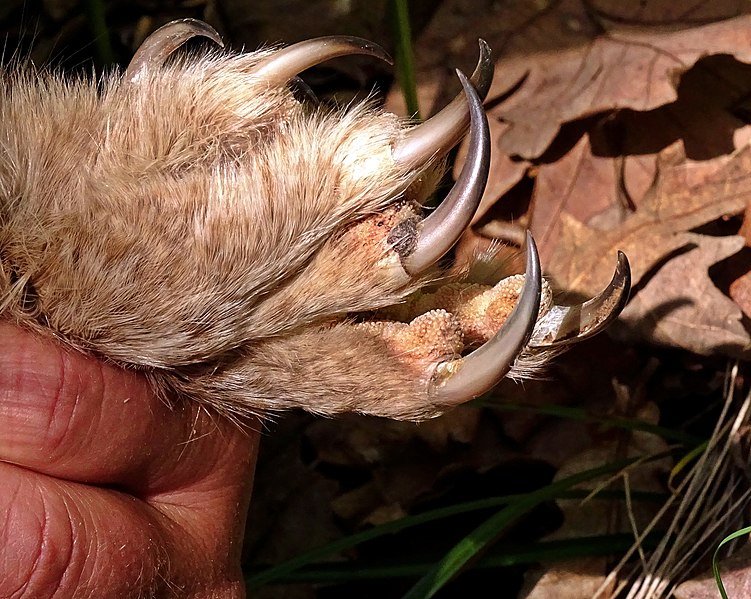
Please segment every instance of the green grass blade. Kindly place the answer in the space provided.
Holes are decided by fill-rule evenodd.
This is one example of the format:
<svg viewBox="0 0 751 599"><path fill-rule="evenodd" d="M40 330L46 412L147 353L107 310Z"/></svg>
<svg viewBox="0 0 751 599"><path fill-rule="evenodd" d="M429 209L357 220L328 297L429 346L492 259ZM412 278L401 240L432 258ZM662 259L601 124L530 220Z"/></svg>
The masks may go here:
<svg viewBox="0 0 751 599"><path fill-rule="evenodd" d="M702 455L709 445L709 441L705 441L690 451L679 460L677 462L670 471L668 482L668 488L673 488L674 480L678 475L688 467L691 463Z"/></svg>
<svg viewBox="0 0 751 599"><path fill-rule="evenodd" d="M751 527L747 527L736 531L723 539L714 552L712 560L712 567L715 580L722 598L723 599L729 599L721 579L719 567L718 554L720 550L724 545L733 540L742 536L748 535L751 531Z"/></svg>
<svg viewBox="0 0 751 599"><path fill-rule="evenodd" d="M343 538L311 550L273 567L246 576L246 583L251 590L270 583L294 579L294 573L303 568L371 540L402 531L438 520L479 510L500 507L523 499L528 494L517 494L465 502L398 519ZM587 490L564 490L551 496L551 499L583 499L592 493ZM665 499L661 494L636 492L631 494L632 500L651 501L661 501ZM623 498L623 491L600 490L592 499L604 499ZM417 574L422 575L424 570Z"/></svg>
<svg viewBox="0 0 751 599"><path fill-rule="evenodd" d="M492 516L460 541L424 576L404 595L403 599L426 599L434 596L443 586L457 575L466 565L494 542L502 531L523 515L545 501L550 499L560 492L582 483L625 468L639 460L635 458L614 462L567 477L543 488L526 494L524 498L510 504ZM663 453L649 459L657 459L667 454Z"/></svg>
<svg viewBox="0 0 751 599"><path fill-rule="evenodd" d="M97 62L100 67L105 67L114 64L116 61L110 38L110 33L105 21L105 9L103 0L85 0L85 12L88 23L93 36L95 45Z"/></svg>
<svg viewBox="0 0 751 599"><path fill-rule="evenodd" d="M475 564L475 568L484 569L505 567L543 562L547 563L585 557L613 555L627 550L633 543L633 534L616 534L541 542L528 545L517 545L494 549L492 553L485 556ZM355 568L348 564L323 564L305 568L291 574L280 582L291 583L326 583L331 584L356 581L416 577L426 574L433 566L433 562L419 561L408 562L400 559L398 563L380 564L360 564ZM643 541L646 548L656 546L662 536L662 532L655 532Z"/></svg>
<svg viewBox="0 0 751 599"><path fill-rule="evenodd" d="M409 115L416 119L420 119L419 105L417 94L410 20L407 0L391 0L390 7L392 26L396 46L395 53L397 74Z"/></svg>

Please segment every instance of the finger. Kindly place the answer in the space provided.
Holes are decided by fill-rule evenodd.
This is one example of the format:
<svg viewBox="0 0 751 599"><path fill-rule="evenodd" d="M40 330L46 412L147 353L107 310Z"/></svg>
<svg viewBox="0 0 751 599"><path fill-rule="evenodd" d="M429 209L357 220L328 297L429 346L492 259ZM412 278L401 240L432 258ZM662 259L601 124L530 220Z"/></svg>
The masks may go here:
<svg viewBox="0 0 751 599"><path fill-rule="evenodd" d="M203 537L197 539L177 521L168 518L144 502L119 492L60 480L0 462L0 514L4 515L0 546L0 597L87 597L118 598L166 596L239 598L243 596L238 553L232 546L239 544L237 532L222 530L210 522L204 523Z"/></svg>
<svg viewBox="0 0 751 599"><path fill-rule="evenodd" d="M141 493L157 493L187 485L206 476L220 477L236 466L220 460L222 452L252 452L259 434L252 431L241 432L236 425L206 413L191 401L170 407L156 397L145 380L137 374L80 354L68 351L57 344L6 324L0 325L0 405L0 459L58 477L83 482L121 485Z"/></svg>

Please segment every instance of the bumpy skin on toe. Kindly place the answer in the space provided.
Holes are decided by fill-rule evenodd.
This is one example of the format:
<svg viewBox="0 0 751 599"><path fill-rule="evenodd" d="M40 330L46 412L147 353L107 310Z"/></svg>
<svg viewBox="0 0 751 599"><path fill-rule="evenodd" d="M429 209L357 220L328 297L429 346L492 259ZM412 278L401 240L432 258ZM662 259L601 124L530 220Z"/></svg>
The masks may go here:
<svg viewBox="0 0 751 599"><path fill-rule="evenodd" d="M436 365L485 340L498 330L516 301L516 292L476 302L481 289L452 287L410 300L403 324L354 323L353 316L367 311L374 323L385 317L373 312L405 301L439 273L431 270L411 276L403 265L419 228L420 209L413 199L427 195L425 167L394 159L394 151L410 128L394 116L366 104L335 110L312 109L298 102L284 83L272 82L265 66L274 51L236 55L222 52L164 63L149 60L125 77L113 73L100 81L68 80L54 73L12 69L4 74L0 103L0 315L77 348L144 371L165 398L175 390L234 415L298 407L326 415L348 410L411 419L434 416L446 407L428 392Z"/></svg>

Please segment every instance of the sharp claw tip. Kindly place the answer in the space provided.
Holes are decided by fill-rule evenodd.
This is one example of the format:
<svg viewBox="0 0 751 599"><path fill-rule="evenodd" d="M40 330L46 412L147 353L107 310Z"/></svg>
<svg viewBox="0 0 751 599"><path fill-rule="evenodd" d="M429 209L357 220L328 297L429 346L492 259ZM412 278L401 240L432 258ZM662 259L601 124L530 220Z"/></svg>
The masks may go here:
<svg viewBox="0 0 751 599"><path fill-rule="evenodd" d="M395 62L393 58L389 53L384 50L380 53L378 57L385 62L390 66L394 66Z"/></svg>
<svg viewBox="0 0 751 599"><path fill-rule="evenodd" d="M432 389L438 396L444 398L450 404L462 403L487 391L500 381L509 371L531 337L537 320L541 296L541 280L539 259L535 243L531 233L527 230L527 261L526 278L514 309L494 337L466 357L460 370Z"/></svg>
<svg viewBox="0 0 751 599"><path fill-rule="evenodd" d="M619 276L624 282L624 286L629 287L631 282L631 270L630 263L626 254L622 251L618 249L617 254L616 276Z"/></svg>
<svg viewBox="0 0 751 599"><path fill-rule="evenodd" d="M527 250L527 256L529 261L532 254L537 254L538 250L537 249L536 243L532 234L530 230L527 229L525 239L525 247Z"/></svg>
<svg viewBox="0 0 751 599"><path fill-rule="evenodd" d="M363 38L351 38L354 40L358 40L364 50L367 50L370 55L384 61L391 66L394 66L394 61L390 54L381 46L379 44Z"/></svg>
<svg viewBox="0 0 751 599"><path fill-rule="evenodd" d="M622 286L624 290L623 297L618 312L620 312L625 306L630 298L631 284L631 270L630 263L626 254L618 249L617 258L616 277L620 278Z"/></svg>
<svg viewBox="0 0 751 599"><path fill-rule="evenodd" d="M623 268L630 269L630 264L627 255L622 251L618 249L617 254L618 266Z"/></svg>

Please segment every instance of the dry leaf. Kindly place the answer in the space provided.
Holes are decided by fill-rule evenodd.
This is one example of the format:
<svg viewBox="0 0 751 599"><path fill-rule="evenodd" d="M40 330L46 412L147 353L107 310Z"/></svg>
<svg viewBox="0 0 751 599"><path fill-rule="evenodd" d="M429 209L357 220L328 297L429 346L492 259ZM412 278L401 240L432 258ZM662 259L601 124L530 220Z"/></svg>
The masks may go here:
<svg viewBox="0 0 751 599"><path fill-rule="evenodd" d="M678 160L672 170L682 178L680 184L699 186L751 140L751 128L729 111L729 107L739 108L751 92L751 66L741 64L731 58L714 56L706 59L680 78L677 102L648 112L622 111L566 125L537 167L531 221L543 258L558 250L561 214L568 213L582 222L590 224L609 208L616 207L623 211L639 207L652 193L661 162Z"/></svg>
<svg viewBox="0 0 751 599"><path fill-rule="evenodd" d="M279 563L312 548L331 541L340 535L340 531L331 513L329 505L338 492L338 485L304 463L300 458L299 440L300 432L311 418L302 414L292 414L269 426L275 434L266 436L262 445L259 462L254 478L255 488L248 518L252 525L248 527L243 549L244 555L259 564Z"/></svg>
<svg viewBox="0 0 751 599"><path fill-rule="evenodd" d="M529 9L524 26L515 31L509 26L504 33L509 37L497 64L498 76L515 78L517 71L528 70L530 74L521 89L499 108L498 116L513 126L500 140L500 147L508 153L530 159L540 157L556 135L561 124L603 111L622 108L646 111L674 101L677 97L675 86L679 73L686 72L700 57L711 54L728 54L744 61L751 61L751 17L744 15L738 2L730 1L695 4L689 9L685 5L666 0L644 2L605 0L568 0L540 8L528 2Z"/></svg>
<svg viewBox="0 0 751 599"><path fill-rule="evenodd" d="M663 344L685 348L703 355L719 353L741 356L748 353L750 340L749 333L742 323L742 313L738 306L718 289L708 276L708 268L740 250L744 245L743 237L737 236L713 237L689 233L680 236L690 242L690 249L668 261L648 283L635 296L622 314L628 336L653 340Z"/></svg>
<svg viewBox="0 0 751 599"><path fill-rule="evenodd" d="M746 147L716 166L713 173L703 172L703 178L689 180L687 171L682 167L683 159L679 147L674 147L671 154L664 153L662 160L673 163L663 165L652 193L633 214L626 216L617 227L609 226L609 230L599 230L585 225L565 213L562 219L562 240L547 268L562 288L590 295L601 289L612 273L617 249L627 252L632 263L632 282L637 286L642 277L669 254L693 241L693 237L685 232L716 219L739 214L751 198L751 148Z"/></svg>
<svg viewBox="0 0 751 599"><path fill-rule="evenodd" d="M444 2L416 44L418 92L424 114L431 114L459 90L452 68L470 69L476 37L487 39L497 58L495 79L489 95L491 135L495 141L490 181L476 220L486 213L496 200L518 183L532 163L547 164L550 159L544 156L563 124L616 109L640 115L625 131L644 128L660 146L640 149L617 167L625 177L625 186L612 185L603 199L595 188L581 198L605 203L620 191L631 191L637 197L654 171L654 154L676 139L673 129L689 128L689 157L695 147L705 154L724 146L723 155L733 151L733 140L705 145L704 136L727 136L728 130L741 124L730 115L718 121L711 116L733 105L725 101L729 90L743 94L742 77L711 76L715 65L705 65L696 79L706 79L697 88L713 91L705 96L708 106L685 101L675 115L659 109L680 99L680 76L704 56L723 55L721 60L751 61L751 18L747 4L732 0L686 5L665 0L640 1L582 0L495 3L489 10L478 10L477 4L468 0L452 0ZM386 106L404 115L399 89L391 93ZM584 189L589 181L584 177L579 179Z"/></svg>
<svg viewBox="0 0 751 599"><path fill-rule="evenodd" d="M711 281L706 269L737 250L737 240L721 241L696 237L690 231L713 220L739 215L751 199L749 101L751 86L751 48L751 19L748 8L736 2L702 3L688 7L665 0L642 2L566 0L554 3L505 2L490 19L463 0L445 2L418 43L419 81L429 81L423 91L434 91L443 105L452 87L446 65L462 64L457 54L469 50L474 35L484 36L497 51L496 78L491 93L489 116L495 147L490 182L475 220L485 234L513 233L505 221L531 226L545 266L561 289L588 297L609 281L617 250L625 251L631 260L636 299L625 314L632 326L631 336L681 347L704 354L717 349L735 355L743 354L751 341L740 311ZM731 289L734 299L749 296L740 270ZM420 48L439 48L437 38L452 39L445 52L420 52ZM529 212L517 196L526 175Z"/></svg>
<svg viewBox="0 0 751 599"><path fill-rule="evenodd" d="M729 286L728 292L730 296L738 305L747 317L751 318L751 271L749 271L734 280ZM746 208L743 221L738 234L744 237L746 247L749 248L742 253L745 258L751 257L751 203L749 203Z"/></svg>
<svg viewBox="0 0 751 599"><path fill-rule="evenodd" d="M330 505L339 518L356 526L381 522L390 515L395 518L408 512L419 501L433 495L457 472L483 473L519 456L505 447L493 420L483 417L484 412L476 407L467 406L436 419L420 423L394 422L354 415L346 415L335 420L316 420L307 427L305 436L316 456L316 462L363 474L363 482L338 493Z"/></svg>
<svg viewBox="0 0 751 599"><path fill-rule="evenodd" d="M606 559L594 557L561 562L548 568L542 567L528 571L525 577L526 586L519 595L523 599L591 599L602 584L606 570Z"/></svg>
<svg viewBox="0 0 751 599"><path fill-rule="evenodd" d="M707 268L743 247L743 238L706 238L687 232L715 219L739 214L751 198L751 150L748 146L722 161L716 159L711 167L686 171L679 146L674 146L670 152L663 152L662 160L673 164L660 167L654 188L634 213L625 217L616 227L612 224L623 211L615 211L607 230L599 230L581 223L567 213L561 215L561 238L547 267L561 288L591 296L604 286L612 272L617 249L625 251L631 260L634 286L639 286L644 276L670 257L670 262L657 270L645 289L638 290L632 305L624 313L640 337L682 347L704 354L716 349L736 355L743 353L749 344L749 333L741 323L742 315L737 306L717 289L708 277ZM697 249L682 257L673 254L691 244L697 245ZM669 319L664 323L657 322L662 316Z"/></svg>

